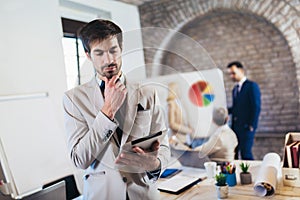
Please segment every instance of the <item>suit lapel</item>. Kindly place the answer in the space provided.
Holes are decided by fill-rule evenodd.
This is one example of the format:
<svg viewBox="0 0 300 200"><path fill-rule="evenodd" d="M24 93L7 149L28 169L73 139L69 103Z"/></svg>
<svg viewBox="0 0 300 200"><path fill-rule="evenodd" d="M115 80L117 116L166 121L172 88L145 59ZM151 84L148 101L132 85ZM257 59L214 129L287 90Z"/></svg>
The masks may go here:
<svg viewBox="0 0 300 200"><path fill-rule="evenodd" d="M243 88L244 90L247 84L247 80L245 80L245 81L242 85L240 89L240 93L239 91L240 94L243 90Z"/></svg>
<svg viewBox="0 0 300 200"><path fill-rule="evenodd" d="M236 101L241 98L241 97L246 89L249 82L247 78L244 83L242 85L239 91L236 96L234 95L233 95L234 97L235 102ZM237 88L234 88L233 92L233 94L236 92L234 90Z"/></svg>
<svg viewBox="0 0 300 200"><path fill-rule="evenodd" d="M241 92L239 92L237 97L242 96L247 89L249 81L247 79L242 85L240 91Z"/></svg>
<svg viewBox="0 0 300 200"><path fill-rule="evenodd" d="M99 86L96 80L96 77L89 82L87 84L87 93L91 102L93 106L94 104L93 112L97 115L104 103L104 100Z"/></svg>
<svg viewBox="0 0 300 200"><path fill-rule="evenodd" d="M122 142L120 143L123 144L127 142L125 141L131 140L131 137L129 137L134 123L134 119L136 118L138 101L139 99L139 95L138 84L133 84L131 85L129 84L125 87L127 87L127 92L128 90L126 101L124 102L126 106L126 111L124 119L123 128Z"/></svg>

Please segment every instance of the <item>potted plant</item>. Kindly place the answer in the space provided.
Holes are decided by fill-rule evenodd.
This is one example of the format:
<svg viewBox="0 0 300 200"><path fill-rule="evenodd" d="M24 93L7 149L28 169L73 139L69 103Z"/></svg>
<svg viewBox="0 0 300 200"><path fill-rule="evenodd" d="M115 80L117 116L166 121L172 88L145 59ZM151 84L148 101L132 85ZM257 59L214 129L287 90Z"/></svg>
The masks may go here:
<svg viewBox="0 0 300 200"><path fill-rule="evenodd" d="M241 163L239 164L241 165L239 165L242 171L240 174L240 180L241 184L251 184L252 182L252 178L251 173L247 170L249 170L250 164L243 162Z"/></svg>
<svg viewBox="0 0 300 200"><path fill-rule="evenodd" d="M216 185L217 195L219 199L227 198L228 196L228 186L226 182L226 175L222 173L220 173L215 176L216 181Z"/></svg>

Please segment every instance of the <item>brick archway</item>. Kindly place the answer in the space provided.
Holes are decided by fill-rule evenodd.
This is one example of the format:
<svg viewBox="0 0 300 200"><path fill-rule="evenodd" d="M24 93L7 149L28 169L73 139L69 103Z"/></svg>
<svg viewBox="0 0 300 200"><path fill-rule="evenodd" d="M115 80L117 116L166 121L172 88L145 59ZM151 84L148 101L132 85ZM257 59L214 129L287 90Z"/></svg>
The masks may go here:
<svg viewBox="0 0 300 200"><path fill-rule="evenodd" d="M234 12L245 13L264 19L274 26L285 39L292 57L293 72L295 75L296 81L293 88L297 91L295 97L297 102L295 108L299 114L299 106L300 99L299 95L300 77L300 18L299 16L300 10L299 6L290 3L284 0L269 0L265 1L253 0L229 0L225 1L215 0L167 0L165 1L150 1L139 6L142 27L161 27L168 28L179 31L182 31L184 26L196 19L200 19L211 12L215 12L219 10L226 10ZM145 61L147 65L147 76L154 76L160 74L152 74L151 63L163 62L164 57L163 53L156 51L156 49L145 49ZM151 43L156 42L159 47L163 49L167 46L161 46L161 44L168 45L170 44L166 41L166 37L169 41L171 36L169 36L158 33L157 34L143 37L144 46L148 45L151 40ZM276 129L279 133L282 129L288 130L299 130L300 126L294 123L294 125ZM297 116L295 121L299 120L299 116ZM275 131L274 129L269 131Z"/></svg>
<svg viewBox="0 0 300 200"><path fill-rule="evenodd" d="M139 10L141 14L141 23L142 27L161 27L168 28L179 31L182 26L197 17L202 16L211 11L218 9L229 9L233 11L254 13L253 14L264 18L271 23L284 35L290 47L297 69L300 69L300 8L295 5L290 4L288 1L282 0L269 0L265 1L253 0L229 0L225 1L215 0L168 0L166 1L150 1L143 4L139 5ZM152 53L145 53L146 63L151 63L154 57ZM156 38L157 44L162 43L164 39L163 36L157 35L152 35ZM144 37L144 43L147 47L149 36ZM148 75L151 76L151 71L148 70ZM297 75L300 75L300 70L297 70ZM298 83L300 86L300 79Z"/></svg>

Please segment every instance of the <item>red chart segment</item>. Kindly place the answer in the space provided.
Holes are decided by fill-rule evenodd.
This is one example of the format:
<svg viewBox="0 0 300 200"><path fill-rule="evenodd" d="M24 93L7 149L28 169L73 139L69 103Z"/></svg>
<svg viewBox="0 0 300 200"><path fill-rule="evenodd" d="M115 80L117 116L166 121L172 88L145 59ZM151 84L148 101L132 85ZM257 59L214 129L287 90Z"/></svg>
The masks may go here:
<svg viewBox="0 0 300 200"><path fill-rule="evenodd" d="M209 106L208 105L214 100L215 96L212 89L211 85L207 82L203 81L199 81L191 85L188 92L190 101L195 105L199 107Z"/></svg>

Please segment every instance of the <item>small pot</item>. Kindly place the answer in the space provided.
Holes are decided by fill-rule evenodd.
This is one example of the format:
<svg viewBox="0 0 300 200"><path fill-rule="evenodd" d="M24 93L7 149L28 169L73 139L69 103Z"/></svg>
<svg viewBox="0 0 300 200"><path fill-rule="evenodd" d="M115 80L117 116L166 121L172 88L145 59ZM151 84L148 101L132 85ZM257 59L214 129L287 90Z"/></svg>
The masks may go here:
<svg viewBox="0 0 300 200"><path fill-rule="evenodd" d="M228 185L222 186L220 186L216 185L216 187L217 195L218 199L223 199L228 197Z"/></svg>
<svg viewBox="0 0 300 200"><path fill-rule="evenodd" d="M229 187L235 186L237 183L236 178L236 174L234 173L232 174L226 174L226 183L227 183Z"/></svg>
<svg viewBox="0 0 300 200"><path fill-rule="evenodd" d="M247 172L246 173L242 172L240 174L240 181L242 185L249 184L253 183L252 182L252 178L251 173Z"/></svg>

